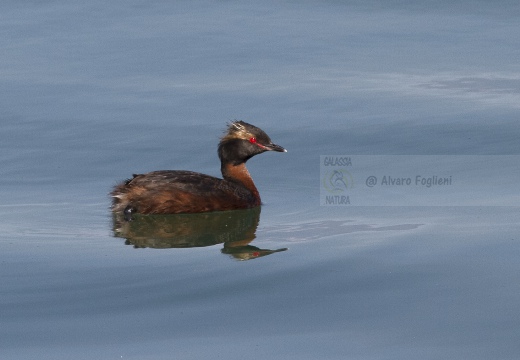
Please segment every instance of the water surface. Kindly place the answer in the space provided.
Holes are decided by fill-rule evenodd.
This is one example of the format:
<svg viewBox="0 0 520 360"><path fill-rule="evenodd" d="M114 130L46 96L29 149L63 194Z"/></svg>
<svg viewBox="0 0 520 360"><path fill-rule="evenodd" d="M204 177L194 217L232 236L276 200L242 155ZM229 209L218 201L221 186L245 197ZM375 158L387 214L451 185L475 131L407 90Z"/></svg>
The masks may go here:
<svg viewBox="0 0 520 360"><path fill-rule="evenodd" d="M174 358L371 359L517 359L520 352L516 334L519 324L518 207L378 207L319 206L321 154L391 155L518 155L520 89L518 6L515 2L458 2L281 2L255 4L224 2L77 2L25 3L5 1L0 6L1 31L0 132L0 258L1 312L0 341L3 359L167 359ZM164 169L187 169L219 176L216 146L227 121L240 118L262 128L289 153L262 154L248 164L265 204L259 213L213 215L197 220L148 219L132 224L113 222L107 194L112 186L135 173Z"/></svg>

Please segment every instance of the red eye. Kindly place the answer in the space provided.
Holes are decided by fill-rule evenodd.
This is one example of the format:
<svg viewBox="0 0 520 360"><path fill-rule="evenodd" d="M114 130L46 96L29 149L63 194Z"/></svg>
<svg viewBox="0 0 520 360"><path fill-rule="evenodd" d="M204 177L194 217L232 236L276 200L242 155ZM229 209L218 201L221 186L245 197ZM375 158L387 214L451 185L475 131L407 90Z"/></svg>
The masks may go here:
<svg viewBox="0 0 520 360"><path fill-rule="evenodd" d="M258 142L257 141L255 137L251 137L249 140L249 142L254 144L254 143Z"/></svg>

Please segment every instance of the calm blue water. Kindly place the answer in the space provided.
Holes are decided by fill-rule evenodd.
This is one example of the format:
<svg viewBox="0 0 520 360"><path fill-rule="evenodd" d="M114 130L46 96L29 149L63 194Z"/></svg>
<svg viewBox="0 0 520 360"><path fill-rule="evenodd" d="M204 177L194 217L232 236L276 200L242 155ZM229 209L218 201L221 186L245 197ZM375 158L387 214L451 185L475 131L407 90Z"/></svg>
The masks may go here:
<svg viewBox="0 0 520 360"><path fill-rule="evenodd" d="M320 206L320 155L518 155L520 92L518 3L506 1L482 2L264 2L260 4L228 2L55 1L46 3L5 1L0 5L0 234L0 346L2 359L197 359L201 358L342 359L518 359L520 352L517 333L520 323L519 209L515 207L380 207ZM260 213L250 213L114 224L107 194L113 185L134 173L163 169L188 169L219 176L216 145L227 121L240 118L261 127L289 153L264 154L251 160L248 166L265 201ZM223 243L226 239L243 240L239 247Z"/></svg>

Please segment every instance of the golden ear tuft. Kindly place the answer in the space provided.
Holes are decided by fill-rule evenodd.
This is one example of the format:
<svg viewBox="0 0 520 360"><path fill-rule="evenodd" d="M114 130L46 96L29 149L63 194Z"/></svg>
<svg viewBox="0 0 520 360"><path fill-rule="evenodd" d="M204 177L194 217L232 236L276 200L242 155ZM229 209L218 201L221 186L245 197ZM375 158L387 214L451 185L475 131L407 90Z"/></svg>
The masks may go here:
<svg viewBox="0 0 520 360"><path fill-rule="evenodd" d="M230 128L234 128L237 131L244 131L245 129L244 125L239 121L235 121L230 124Z"/></svg>
<svg viewBox="0 0 520 360"><path fill-rule="evenodd" d="M222 137L221 141L223 141L235 139L244 139L246 140L253 136L248 132L248 131L244 125L245 124L241 121L232 121L228 126L227 133Z"/></svg>

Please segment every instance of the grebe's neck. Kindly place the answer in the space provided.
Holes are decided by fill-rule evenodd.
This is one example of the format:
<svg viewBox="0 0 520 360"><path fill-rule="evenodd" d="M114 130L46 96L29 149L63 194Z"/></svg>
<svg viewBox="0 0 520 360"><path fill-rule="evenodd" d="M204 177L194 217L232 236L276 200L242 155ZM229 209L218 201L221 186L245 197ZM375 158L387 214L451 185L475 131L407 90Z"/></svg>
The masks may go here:
<svg viewBox="0 0 520 360"><path fill-rule="evenodd" d="M228 164L222 164L221 169L224 180L229 180L239 182L249 190L250 190L259 203L261 202L259 193L253 181L253 180L244 163L237 165Z"/></svg>

